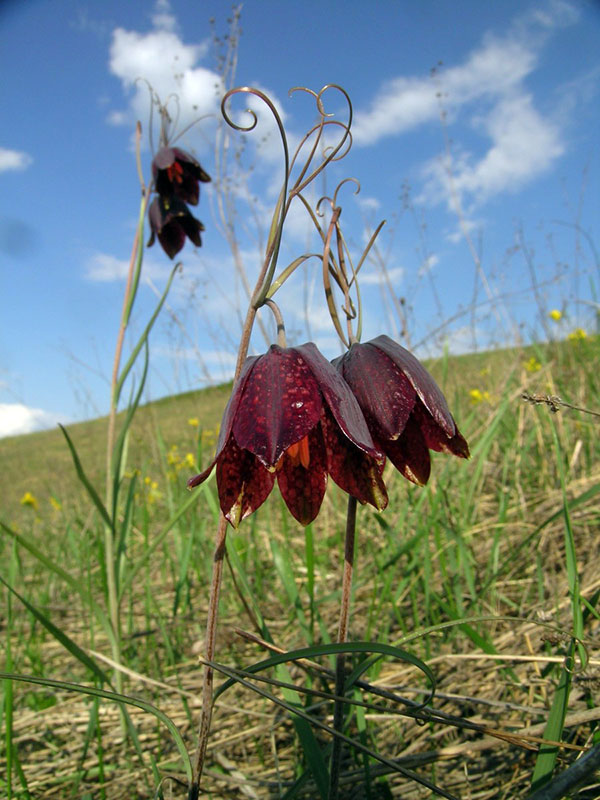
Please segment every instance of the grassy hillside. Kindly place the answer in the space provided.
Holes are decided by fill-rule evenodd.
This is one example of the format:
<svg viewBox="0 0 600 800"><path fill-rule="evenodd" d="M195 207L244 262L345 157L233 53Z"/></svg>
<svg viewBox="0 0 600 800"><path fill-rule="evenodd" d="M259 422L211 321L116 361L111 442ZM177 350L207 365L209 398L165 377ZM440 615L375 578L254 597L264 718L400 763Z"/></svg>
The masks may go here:
<svg viewBox="0 0 600 800"><path fill-rule="evenodd" d="M376 705L352 712L347 735L456 797L526 798L536 775L563 769L597 739L598 705L600 562L600 418L574 408L600 412L600 339L591 337L530 348L447 358L430 365L472 450L468 463L437 453L427 487L411 486L389 464L384 473L391 501L385 513L360 507L350 639L397 645L428 664L436 679L436 696L420 713L356 687L354 697ZM186 478L209 461L217 427L230 387L220 387L162 400L139 409L130 438L124 484L127 502L119 509L116 546L123 692L154 704L174 721L188 751L194 750L202 675L200 665L217 515L214 479L191 495L185 488ZM107 688L116 684L109 629L102 621L108 607L104 532L100 514L79 482L60 430L0 440L1 564L1 608L6 645L5 672ZM21 798L154 798L159 775L185 776L173 736L151 712L129 707L137 738L124 732L117 704L47 684L3 682L3 736L0 755L0 794ZM328 643L336 634L343 556L345 497L332 485L318 519L305 530L290 518L276 489L262 508L228 536L228 567L221 597L218 662L242 669L268 656L263 646L237 633L240 628L285 649ZM246 686L229 688L217 701L209 749L205 797L320 797L310 775L292 789L306 767L309 749L284 710ZM436 795L382 763L353 754L344 764L345 797L425 798ZM372 684L420 703L428 684L410 661L388 658L373 665L363 677ZM68 427L86 473L103 497L106 419ZM315 692L334 688L329 678L311 668L290 667L287 678L311 694L297 696L315 723L331 723L331 709ZM540 736L563 742L543 760L538 758ZM185 791L167 779L164 796L185 797ZM325 749L329 737L316 733L316 742ZM542 400L556 395L572 407ZM536 404L522 400L523 391L539 398ZM281 699L280 688L261 686Z"/></svg>

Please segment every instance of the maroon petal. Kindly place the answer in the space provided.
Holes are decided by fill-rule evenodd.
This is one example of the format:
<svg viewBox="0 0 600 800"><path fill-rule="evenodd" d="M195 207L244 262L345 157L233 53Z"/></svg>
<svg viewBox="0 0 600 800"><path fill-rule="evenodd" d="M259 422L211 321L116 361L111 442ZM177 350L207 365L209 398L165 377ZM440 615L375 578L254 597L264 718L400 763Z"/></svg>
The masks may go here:
<svg viewBox="0 0 600 800"><path fill-rule="evenodd" d="M382 478L384 459L377 460L354 445L339 428L336 421L328 410L324 410L321 419L321 423L326 445L328 464L328 470L332 478L341 489L354 497L364 504L368 502L376 508L382 510L387 506L388 500L386 488Z"/></svg>
<svg viewBox="0 0 600 800"><path fill-rule="evenodd" d="M260 356L251 356L246 358L224 411L217 443L216 456L217 458L228 442L233 424L237 411L246 383L254 365Z"/></svg>
<svg viewBox="0 0 600 800"><path fill-rule="evenodd" d="M401 434L415 405L416 393L409 379L383 351L370 343L353 344L348 352L334 362L355 396L370 428L379 440L394 439Z"/></svg>
<svg viewBox="0 0 600 800"><path fill-rule="evenodd" d="M417 421L411 415L402 434L397 440L384 442L383 446L386 454L395 467L400 471L405 478L419 485L425 485L429 479L431 466L429 451L425 438Z"/></svg>
<svg viewBox="0 0 600 800"><path fill-rule="evenodd" d="M175 195L185 202L196 206L199 199L199 182L210 182L210 178L197 161L189 154L179 148L163 147L156 154L152 163L152 167L156 190L160 195Z"/></svg>
<svg viewBox="0 0 600 800"><path fill-rule="evenodd" d="M267 353L257 359L239 399L232 430L239 446L255 454L266 467L274 467L283 453L293 444L304 438L319 420L322 404L321 394L315 378L302 357L296 352L296 348L282 348L273 344Z"/></svg>
<svg viewBox="0 0 600 800"><path fill-rule="evenodd" d="M317 381L324 398L340 429L355 445L375 459L381 458L382 454L376 448L359 405L350 388L336 369L319 351L313 343L307 343L292 349L302 355L308 364L312 373Z"/></svg>
<svg viewBox="0 0 600 800"><path fill-rule="evenodd" d="M319 425L308 434L309 458L309 463L307 467L303 466L297 459L293 459L286 453L282 456L281 465L277 472L277 477L279 488L288 508L292 514L301 524L306 526L315 519L321 507L327 484L327 456L322 434Z"/></svg>
<svg viewBox="0 0 600 800"><path fill-rule="evenodd" d="M458 430L451 416L455 434L448 437L443 428L437 424L426 408L418 400L413 413L413 417L420 428L426 444L429 449L439 452L443 452L455 455L464 458L468 458L470 454L467 442Z"/></svg>
<svg viewBox="0 0 600 800"><path fill-rule="evenodd" d="M151 230L151 236L147 246L152 246L156 235L166 254L172 259L184 247L186 235L197 247L201 246L200 232L204 230L202 223L192 216L184 202L174 196L168 197L160 196L154 198L150 206L148 213Z"/></svg>
<svg viewBox="0 0 600 800"><path fill-rule="evenodd" d="M203 483L209 476L216 462L216 457L205 470L199 474L187 480L187 488L191 489Z"/></svg>
<svg viewBox="0 0 600 800"><path fill-rule="evenodd" d="M385 335L381 335L373 339L370 343L388 356L409 379L425 407L430 413L435 421L449 437L453 437L456 431L455 424L443 394L432 377L415 356Z"/></svg>
<svg viewBox="0 0 600 800"><path fill-rule="evenodd" d="M221 510L233 527L237 528L241 521L261 506L270 493L274 485L275 475L267 470L253 454L239 448L232 435L227 445L223 450L217 461L217 469L216 476Z"/></svg>

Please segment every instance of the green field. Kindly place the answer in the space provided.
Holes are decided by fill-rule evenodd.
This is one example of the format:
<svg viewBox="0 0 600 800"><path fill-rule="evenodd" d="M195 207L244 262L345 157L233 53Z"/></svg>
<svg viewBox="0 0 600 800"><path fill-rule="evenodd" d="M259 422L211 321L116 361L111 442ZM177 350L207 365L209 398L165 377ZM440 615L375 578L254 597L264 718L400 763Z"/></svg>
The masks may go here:
<svg viewBox="0 0 600 800"><path fill-rule="evenodd" d="M385 475L391 501L384 513L360 506L350 640L393 644L426 663L435 676L436 694L419 713L355 685L352 696L374 707L354 706L347 723L349 737L458 798L527 798L534 782L561 771L599 739L600 461L600 338L590 336L544 345L443 359L428 365L443 389L473 457L467 462L434 453L431 479L426 487L411 486L388 464ZM117 798L186 797L184 765L171 730L150 710L129 705L127 721L116 702L48 681L58 681L127 694L154 705L173 721L189 753L195 748L202 679L201 657L218 512L214 477L191 495L185 480L210 461L220 417L231 387L225 386L168 398L139 408L131 427L122 474L114 540L119 613L121 671L115 671L106 620L109 611L104 527L100 511L79 479L62 431L56 430L0 440L1 619L5 673L37 679L1 681L0 796L14 798ZM269 656L264 647L239 632L246 631L289 651L335 640L340 595L346 504L344 494L331 484L319 517L306 530L291 519L276 489L262 508L228 535L228 559L221 596L217 659L222 665L243 670ZM236 684L219 696L215 707L202 797L322 797L308 764L325 763L330 738L315 726L312 741L284 708L248 687ZM432 791L357 750L348 749L342 767L342 798L429 798ZM330 677L314 668L291 665L264 672L265 676L295 683L297 692L261 682L255 685L285 702L298 702L315 724L331 724L331 705L317 693L334 691ZM428 682L412 662L384 658L363 674L363 680L416 702L427 701ZM86 476L104 498L106 418L67 426ZM524 401L524 394L559 397L566 404ZM594 788L575 796L589 798L600 796Z"/></svg>

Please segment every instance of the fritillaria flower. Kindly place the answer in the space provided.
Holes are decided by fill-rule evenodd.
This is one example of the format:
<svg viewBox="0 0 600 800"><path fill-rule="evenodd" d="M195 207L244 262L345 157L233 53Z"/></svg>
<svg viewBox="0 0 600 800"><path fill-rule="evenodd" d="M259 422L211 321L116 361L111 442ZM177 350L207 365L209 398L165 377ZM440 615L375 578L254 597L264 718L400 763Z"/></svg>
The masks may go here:
<svg viewBox="0 0 600 800"><path fill-rule="evenodd" d="M385 335L381 335L369 342L352 344L349 350L333 362L352 390L362 410L376 446L381 449L399 471L412 482L423 485L427 483L430 473L430 450L445 452L464 458L469 458L468 444L459 431L449 410L444 396L432 377L412 354Z"/></svg>
<svg viewBox="0 0 600 800"><path fill-rule="evenodd" d="M165 252L171 259L184 247L186 236L198 247L202 246L200 232L204 230L203 224L192 215L184 202L176 197L168 197L159 196L154 198L149 208L148 215L151 230L151 234L147 247L152 246L156 236Z"/></svg>
<svg viewBox="0 0 600 800"><path fill-rule="evenodd" d="M226 518L235 527L265 501L277 480L282 495L291 513L300 523L307 525L317 516L325 493L328 475L344 490L363 503L368 502L380 510L387 505L387 493L381 477L384 459L375 446L357 402L349 388L335 368L324 358L312 342L300 346L284 348L273 344L266 354L246 360L224 413L215 458L205 471L188 481L189 488L199 485L208 477L215 463L220 506Z"/></svg>
<svg viewBox="0 0 600 800"><path fill-rule="evenodd" d="M186 203L197 206L199 199L199 182L210 182L210 177L202 168L198 161L180 148L164 146L156 154L152 163L152 168L156 192L163 197L176 197Z"/></svg>

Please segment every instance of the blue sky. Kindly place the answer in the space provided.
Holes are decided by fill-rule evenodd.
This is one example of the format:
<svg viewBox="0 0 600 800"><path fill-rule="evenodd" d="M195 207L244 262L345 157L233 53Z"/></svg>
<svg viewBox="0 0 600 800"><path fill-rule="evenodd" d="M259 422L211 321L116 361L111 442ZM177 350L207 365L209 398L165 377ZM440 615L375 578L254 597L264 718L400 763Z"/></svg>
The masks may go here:
<svg viewBox="0 0 600 800"><path fill-rule="evenodd" d="M445 345L455 352L564 334L578 326L592 330L600 280L589 238L599 248L599 159L600 5L578 0L503 1L343 2L247 0L242 10L235 85L257 86L274 98L293 143L315 122L308 95L288 97L288 88L301 85L317 90L327 83L341 84L352 98L354 116L352 150L315 189L314 201L348 175L361 181L360 195L342 191L344 233L357 258L371 228L388 220L379 240L379 261L365 264L361 284L365 308L365 339L385 331L422 355L435 354ZM181 141L214 176L218 86L222 86L209 20L219 36L227 33L230 7L222 2L86 2L82 0L5 0L0 7L3 124L0 139L0 436L107 413L113 351L140 194L131 139L138 117L144 128L143 168L149 171L148 92L136 78L145 78L162 97L179 94L181 124L207 114ZM201 250L186 244L168 308L153 334L147 399L229 378L246 300L241 268L252 286L282 171L281 148L267 114L261 112L259 130L248 136L238 173L233 169L239 258L237 270L219 220L216 186L204 187L197 214L206 227ZM279 294L291 343L313 338L330 358L339 353L319 286L319 264L313 259ZM172 265L157 246L148 251L132 333L140 331ZM316 246L300 208L293 210L284 234L281 266ZM559 325L546 318L551 307L565 312ZM259 332L252 341L256 353L267 347ZM340 114L344 106L332 93L331 110ZM231 150L242 140L232 132Z"/></svg>

